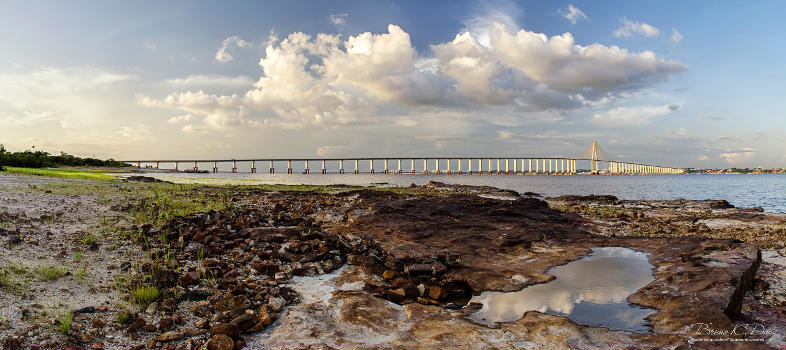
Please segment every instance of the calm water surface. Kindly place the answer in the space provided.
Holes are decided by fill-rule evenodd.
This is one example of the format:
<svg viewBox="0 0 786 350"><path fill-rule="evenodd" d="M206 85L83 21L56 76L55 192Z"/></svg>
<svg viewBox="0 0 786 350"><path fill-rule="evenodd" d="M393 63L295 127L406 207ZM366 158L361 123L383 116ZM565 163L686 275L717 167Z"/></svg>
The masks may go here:
<svg viewBox="0 0 786 350"><path fill-rule="evenodd" d="M652 266L648 261L647 254L626 248L616 247L595 247L589 256L550 269L546 272L556 277L554 281L527 287L517 292L484 292L469 301L483 304L483 308L469 316L477 322L489 324L514 321L522 318L523 314L528 311L536 311L553 314L567 316L580 324L603 326L612 329L639 332L647 332L649 328L646 317L657 310L638 307L627 303L626 298L637 290L653 281Z"/></svg>
<svg viewBox="0 0 786 350"><path fill-rule="evenodd" d="M527 191L539 193L545 196L601 194L610 194L622 199L724 199L738 207L761 207L770 212L786 212L786 175L620 175L598 176L579 175L571 176L471 175L441 175L329 174L325 175L319 174L304 175L300 174L234 173L200 174L159 173L148 175L175 182L194 182L220 184L307 184L326 185L330 184L367 185L375 183L384 183L397 186L406 186L413 183L418 185L433 181L437 181L452 184L485 185L512 190L522 193Z"/></svg>

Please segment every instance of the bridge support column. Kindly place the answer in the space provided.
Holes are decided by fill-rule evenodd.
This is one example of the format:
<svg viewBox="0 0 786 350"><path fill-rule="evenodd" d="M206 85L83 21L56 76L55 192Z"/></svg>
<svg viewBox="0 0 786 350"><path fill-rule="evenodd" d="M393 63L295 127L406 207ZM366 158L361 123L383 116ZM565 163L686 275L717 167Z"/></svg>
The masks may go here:
<svg viewBox="0 0 786 350"><path fill-rule="evenodd" d="M155 169L159 169L159 162L155 162L155 167L154 165Z"/></svg>
<svg viewBox="0 0 786 350"><path fill-rule="evenodd" d="M416 172L414 166L414 158L411 158L410 171L411 174L415 174Z"/></svg>
<svg viewBox="0 0 786 350"><path fill-rule="evenodd" d="M310 174L309 163L308 159L307 161L306 159L304 162L305 166L304 164L304 173L306 174Z"/></svg>
<svg viewBox="0 0 786 350"><path fill-rule="evenodd" d="M193 164L193 169L194 171L198 171L198 168L197 161L194 161Z"/></svg>
<svg viewBox="0 0 786 350"><path fill-rule="evenodd" d="M397 174L401 174L402 173L401 164L401 159L397 159Z"/></svg>
<svg viewBox="0 0 786 350"><path fill-rule="evenodd" d="M217 164L218 163L214 161L213 164L213 173L217 173L218 171Z"/></svg>
<svg viewBox="0 0 786 350"><path fill-rule="evenodd" d="M354 160L354 174L359 174L358 160Z"/></svg>
<svg viewBox="0 0 786 350"><path fill-rule="evenodd" d="M232 173L236 173L237 171L236 162L234 159L232 162Z"/></svg>
<svg viewBox="0 0 786 350"><path fill-rule="evenodd" d="M339 174L344 174L343 160L339 160Z"/></svg>
<svg viewBox="0 0 786 350"><path fill-rule="evenodd" d="M256 161L251 161L251 173L256 173L255 162Z"/></svg>
<svg viewBox="0 0 786 350"><path fill-rule="evenodd" d="M468 158L468 172L467 170L468 175L472 175L473 171L472 173L472 158Z"/></svg>
<svg viewBox="0 0 786 350"><path fill-rule="evenodd" d="M434 170L434 174L440 174L439 167L439 158L436 158L435 161Z"/></svg>
<svg viewBox="0 0 786 350"><path fill-rule="evenodd" d="M269 172L270 174L274 174L275 172L274 166L273 164L273 160L269 160Z"/></svg>
<svg viewBox="0 0 786 350"><path fill-rule="evenodd" d="M451 159L449 158L447 158L446 163L446 174L452 174L452 172L450 164Z"/></svg>
<svg viewBox="0 0 786 350"><path fill-rule="evenodd" d="M462 173L462 165L463 159L459 158L458 159L458 174L461 175Z"/></svg>
<svg viewBox="0 0 786 350"><path fill-rule="evenodd" d="M327 174L326 168L325 165L325 160L322 160L321 163L321 173L323 174Z"/></svg>
<svg viewBox="0 0 786 350"><path fill-rule="evenodd" d="M287 163L287 172L288 174L292 174L292 171L291 160L288 160Z"/></svg>
<svg viewBox="0 0 786 350"><path fill-rule="evenodd" d="M424 158L423 161L423 174L428 174L429 172L427 168L427 159Z"/></svg>
<svg viewBox="0 0 786 350"><path fill-rule="evenodd" d="M505 160L505 172L504 172L507 176L509 173L509 160L507 157Z"/></svg>
<svg viewBox="0 0 786 350"><path fill-rule="evenodd" d="M388 174L389 173L388 166L388 159L384 159L384 168L383 172L384 174Z"/></svg>

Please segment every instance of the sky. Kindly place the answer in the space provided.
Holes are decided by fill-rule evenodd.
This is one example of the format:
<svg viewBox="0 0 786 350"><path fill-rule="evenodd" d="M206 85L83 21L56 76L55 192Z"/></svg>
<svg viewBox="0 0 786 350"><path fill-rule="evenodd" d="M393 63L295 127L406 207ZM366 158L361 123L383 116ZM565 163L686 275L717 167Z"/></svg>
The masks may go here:
<svg viewBox="0 0 786 350"><path fill-rule="evenodd" d="M0 142L11 151L31 149L116 159L459 156L464 157L576 157L595 139L612 159L678 167L783 167L786 162L786 26L784 1L733 2L729 1L567 1L281 1L277 2L149 1L0 1Z"/></svg>

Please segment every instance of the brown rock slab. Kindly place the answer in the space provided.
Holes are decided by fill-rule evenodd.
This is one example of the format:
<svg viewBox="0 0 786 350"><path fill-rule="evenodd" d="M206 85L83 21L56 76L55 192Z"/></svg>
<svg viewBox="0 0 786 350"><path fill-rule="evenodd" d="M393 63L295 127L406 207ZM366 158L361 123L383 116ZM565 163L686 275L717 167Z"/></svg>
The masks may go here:
<svg viewBox="0 0 786 350"><path fill-rule="evenodd" d="M235 346L234 340L228 336L224 334L218 334L213 336L209 339L205 345L208 350L233 350Z"/></svg>

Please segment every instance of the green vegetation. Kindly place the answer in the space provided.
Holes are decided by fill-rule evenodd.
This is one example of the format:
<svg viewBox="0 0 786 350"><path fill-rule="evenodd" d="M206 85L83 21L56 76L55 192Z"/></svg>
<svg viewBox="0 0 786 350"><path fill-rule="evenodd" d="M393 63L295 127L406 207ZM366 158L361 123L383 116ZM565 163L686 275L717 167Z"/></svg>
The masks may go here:
<svg viewBox="0 0 786 350"><path fill-rule="evenodd" d="M153 286L139 286L133 289L133 297L135 302L140 305L148 305L159 297L159 291L157 287Z"/></svg>
<svg viewBox="0 0 786 350"><path fill-rule="evenodd" d="M39 280L44 280L53 281L58 279L66 275L67 271L65 267L50 263L40 265L35 269L35 273Z"/></svg>
<svg viewBox="0 0 786 350"><path fill-rule="evenodd" d="M122 310L117 313L116 319L119 324L123 324L123 325L131 323L131 314L126 310Z"/></svg>
<svg viewBox="0 0 786 350"><path fill-rule="evenodd" d="M65 306L63 312L57 314L56 319L56 323L58 326L58 331L63 334L67 334L70 331L74 316L73 310L69 306Z"/></svg>
<svg viewBox="0 0 786 350"><path fill-rule="evenodd" d="M63 152L59 155L52 155L47 152L26 150L21 152L9 152L5 149L4 145L0 144L0 168L7 166L31 168L37 168L61 166L93 166L116 167L124 167L130 165L125 163L112 160L101 160L93 158L82 158L67 154Z"/></svg>
<svg viewBox="0 0 786 350"><path fill-rule="evenodd" d="M1 290L15 294L22 294L25 290L29 281L29 276L27 276L27 270L23 265L19 264L20 265L2 266L0 268L0 290Z"/></svg>
<svg viewBox="0 0 786 350"><path fill-rule="evenodd" d="M135 222L139 224L150 223L154 225L164 225L176 216L186 216L196 213L212 211L221 211L232 207L231 200L232 193L226 189L218 187L199 187L191 185L168 185L150 186L139 190L136 196L141 198L131 206L130 210Z"/></svg>
<svg viewBox="0 0 786 350"><path fill-rule="evenodd" d="M41 176L68 178L95 180L112 180L118 178L120 175L100 172L95 172L84 170L57 169L41 168L25 168L6 166L5 170L9 173L24 175Z"/></svg>

